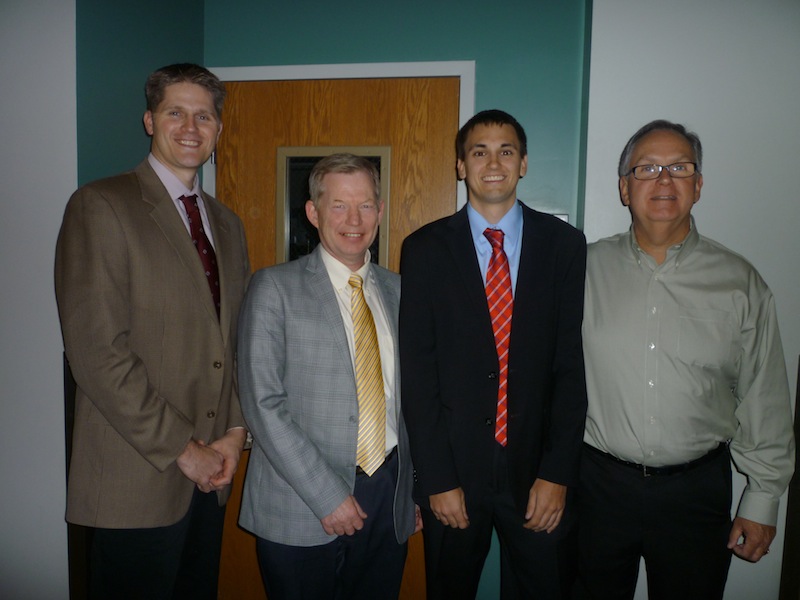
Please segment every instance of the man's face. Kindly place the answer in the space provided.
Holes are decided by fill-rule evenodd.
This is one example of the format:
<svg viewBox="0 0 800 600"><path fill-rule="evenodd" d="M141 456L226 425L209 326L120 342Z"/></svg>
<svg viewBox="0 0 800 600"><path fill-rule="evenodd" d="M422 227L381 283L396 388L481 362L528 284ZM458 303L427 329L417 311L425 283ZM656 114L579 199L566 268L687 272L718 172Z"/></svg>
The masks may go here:
<svg viewBox="0 0 800 600"><path fill-rule="evenodd" d="M309 220L318 230L321 244L331 255L354 271L364 265L366 252L375 239L383 212L383 203L374 197L373 184L372 179L365 173L360 171L352 173L327 173L322 180L322 192L316 208L310 199L306 204L306 213Z"/></svg>
<svg viewBox="0 0 800 600"><path fill-rule="evenodd" d="M213 151L222 128L222 124L216 114L211 93L203 87L192 83L183 82L166 86L163 99L155 110L146 112L143 119L146 131L151 137L151 153L190 188L198 168L204 164Z"/></svg>
<svg viewBox="0 0 800 600"><path fill-rule="evenodd" d="M690 226L690 213L693 206L699 199L703 181L702 176L698 173L688 178L674 178L670 176L667 169L663 169L658 178L651 180L638 180L631 174L621 177L619 183L622 203L630 208L635 229L646 233L663 224L670 225L673 232L688 233ZM669 130L656 130L643 137L634 147L629 168L645 164L668 165L679 162L692 162L696 160L689 141L679 134Z"/></svg>
<svg viewBox="0 0 800 600"><path fill-rule="evenodd" d="M477 124L466 138L464 159L457 161L458 177L464 180L468 189L468 198L473 207L480 212L484 210L493 211L497 208L510 208L516 200L516 187L519 180L527 172L527 157L520 154L520 143L514 127L507 125L493 125Z"/></svg>

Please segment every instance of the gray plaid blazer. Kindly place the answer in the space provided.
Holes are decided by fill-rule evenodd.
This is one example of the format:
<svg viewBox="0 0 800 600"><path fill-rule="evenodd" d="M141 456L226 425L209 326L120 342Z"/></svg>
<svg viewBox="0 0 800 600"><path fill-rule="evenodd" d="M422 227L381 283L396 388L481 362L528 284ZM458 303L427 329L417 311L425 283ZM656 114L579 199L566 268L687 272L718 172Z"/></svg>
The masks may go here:
<svg viewBox="0 0 800 600"><path fill-rule="evenodd" d="M239 524L245 529L269 541L296 546L313 546L327 543L336 537L325 533L319 520L331 513L354 491L358 414L355 378L344 327L331 282L318 248L311 255L259 271L252 279L240 314L238 355L239 389L243 414L254 439L245 482ZM404 543L414 528L414 506L411 495L412 471L406 430L400 411L399 368L395 383L397 403L399 474L395 491L394 518L397 542ZM381 296L396 340L399 310L400 276L375 265L370 271ZM395 362L399 366L399 357L395 348Z"/></svg>

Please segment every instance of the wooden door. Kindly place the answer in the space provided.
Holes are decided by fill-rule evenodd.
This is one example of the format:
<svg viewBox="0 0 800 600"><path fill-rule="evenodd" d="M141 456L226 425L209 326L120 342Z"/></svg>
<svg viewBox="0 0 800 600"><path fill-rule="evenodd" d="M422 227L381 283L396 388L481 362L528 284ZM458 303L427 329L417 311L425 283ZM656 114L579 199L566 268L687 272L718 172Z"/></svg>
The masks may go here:
<svg viewBox="0 0 800 600"><path fill-rule="evenodd" d="M453 77L227 82L228 96L223 117L224 128L217 150L216 196L241 216L247 233L250 258L254 270L275 264L277 147L290 146L391 146L389 194L389 268L398 271L401 243L408 234L428 222L453 213L456 207L455 141L459 120L459 78ZM245 452L239 467L227 512L220 573L219 598L227 600L265 599L256 560L254 537L237 526L242 487L249 452ZM403 600L425 599L422 536L417 533L409 542L409 553L401 593Z"/></svg>

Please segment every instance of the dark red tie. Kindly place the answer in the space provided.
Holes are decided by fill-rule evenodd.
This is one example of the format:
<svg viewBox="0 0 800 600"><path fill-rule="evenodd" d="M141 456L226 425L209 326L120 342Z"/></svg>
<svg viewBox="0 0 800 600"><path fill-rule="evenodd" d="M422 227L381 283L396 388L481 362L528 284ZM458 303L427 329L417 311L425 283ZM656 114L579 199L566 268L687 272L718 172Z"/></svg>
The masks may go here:
<svg viewBox="0 0 800 600"><path fill-rule="evenodd" d="M179 197L186 209L190 230L191 237L201 260L218 316L220 311L220 289L218 268L214 249L204 230L196 195Z"/></svg>
<svg viewBox="0 0 800 600"><path fill-rule="evenodd" d="M486 292L498 357L499 369L498 399L497 403L495 437L496 441L504 447L507 443L507 397L508 375L508 360L513 308L513 295L508 260L503 247L504 234L502 230L486 228L484 234L492 246L492 255L488 266L486 278Z"/></svg>

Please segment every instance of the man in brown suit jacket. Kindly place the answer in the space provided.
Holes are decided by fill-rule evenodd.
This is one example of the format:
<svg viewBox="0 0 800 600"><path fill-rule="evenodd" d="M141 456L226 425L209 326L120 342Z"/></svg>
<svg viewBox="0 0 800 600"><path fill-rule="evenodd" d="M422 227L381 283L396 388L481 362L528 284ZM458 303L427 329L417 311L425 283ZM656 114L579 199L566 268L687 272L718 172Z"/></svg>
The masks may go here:
<svg viewBox="0 0 800 600"><path fill-rule="evenodd" d="M236 319L250 272L242 223L235 214L200 189L196 171L212 153L220 131L224 86L213 74L195 64L165 66L149 76L145 89L148 103L143 122L151 139L151 153L134 171L88 184L77 191L69 201L57 245L55 275L57 298L66 352L77 386L74 434L68 486L67 521L94 528L90 561L90 596L98 598L215 598L224 505L246 436L237 393L235 369ZM203 267L196 244L210 243L213 268Z"/></svg>

